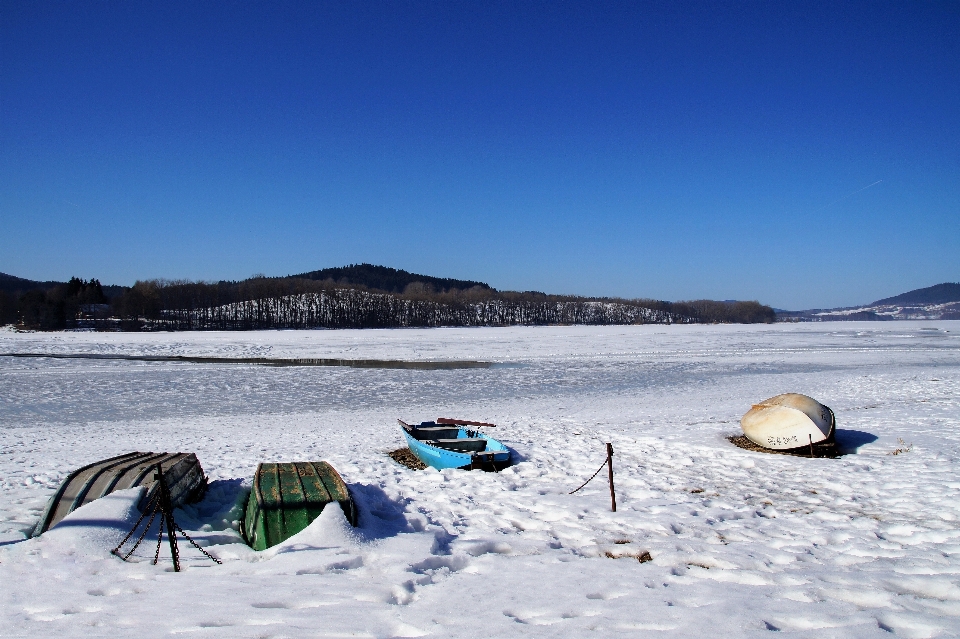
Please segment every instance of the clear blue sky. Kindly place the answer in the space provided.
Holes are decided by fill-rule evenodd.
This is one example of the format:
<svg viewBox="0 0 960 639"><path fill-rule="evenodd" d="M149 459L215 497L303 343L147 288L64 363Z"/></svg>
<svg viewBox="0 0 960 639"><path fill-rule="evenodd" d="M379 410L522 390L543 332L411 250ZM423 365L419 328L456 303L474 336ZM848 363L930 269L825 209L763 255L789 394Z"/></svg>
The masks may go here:
<svg viewBox="0 0 960 639"><path fill-rule="evenodd" d="M481 280L501 289L668 299L755 299L790 310L860 303L960 277L960 2L575 3L571 2L33 2L0 0L0 271L33 279L96 278L126 285L143 278L238 279L257 273L282 275L366 261L437 276Z"/></svg>

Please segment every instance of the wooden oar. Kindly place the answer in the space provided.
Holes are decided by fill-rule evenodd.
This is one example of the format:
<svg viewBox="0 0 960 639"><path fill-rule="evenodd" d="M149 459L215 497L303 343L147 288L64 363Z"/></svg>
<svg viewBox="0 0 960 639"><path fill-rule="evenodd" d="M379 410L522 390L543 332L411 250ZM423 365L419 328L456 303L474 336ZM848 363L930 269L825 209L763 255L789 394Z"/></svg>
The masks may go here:
<svg viewBox="0 0 960 639"><path fill-rule="evenodd" d="M438 418L435 423L446 425L478 426L481 427L496 427L496 424L473 421L445 418Z"/></svg>

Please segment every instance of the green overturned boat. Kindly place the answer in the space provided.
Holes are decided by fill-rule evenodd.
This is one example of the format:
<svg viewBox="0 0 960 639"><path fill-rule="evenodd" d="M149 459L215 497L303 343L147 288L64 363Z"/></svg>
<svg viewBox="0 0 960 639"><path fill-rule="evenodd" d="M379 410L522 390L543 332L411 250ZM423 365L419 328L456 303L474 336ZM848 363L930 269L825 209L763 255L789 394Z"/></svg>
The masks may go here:
<svg viewBox="0 0 960 639"><path fill-rule="evenodd" d="M351 525L357 526L357 512L348 488L336 470L329 463L322 462L263 463L258 466L241 524L241 533L249 545L255 550L264 550L282 542L303 530L319 515L328 503L337 502Z"/></svg>

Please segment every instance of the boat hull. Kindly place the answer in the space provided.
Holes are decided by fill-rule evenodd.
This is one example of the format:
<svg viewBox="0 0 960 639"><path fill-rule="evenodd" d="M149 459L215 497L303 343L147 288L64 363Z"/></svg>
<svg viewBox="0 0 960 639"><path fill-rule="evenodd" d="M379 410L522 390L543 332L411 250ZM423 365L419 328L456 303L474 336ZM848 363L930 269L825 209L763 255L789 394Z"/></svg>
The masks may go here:
<svg viewBox="0 0 960 639"><path fill-rule="evenodd" d="M326 462L297 462L293 463L263 463L258 466L241 524L241 534L254 550L263 550L283 542L307 527L329 503L337 503L351 524L357 526L357 511L347 486L334 468Z"/></svg>
<svg viewBox="0 0 960 639"><path fill-rule="evenodd" d="M460 428L455 439L481 438L486 440L485 450L478 452L466 452L446 449L434 446L413 436L408 428L402 427L403 432L412 453L425 464L436 469L441 470L449 468L470 469L474 468L496 470L509 465L511 457L509 449L497 440L484 434Z"/></svg>
<svg viewBox="0 0 960 639"><path fill-rule="evenodd" d="M69 513L94 500L116 491L144 485L148 489L137 505L141 512L159 488L155 478L156 463L161 464L173 506L177 507L199 499L205 490L207 481L196 455L192 453L167 453L133 452L96 462L80 468L69 475L49 501L32 535L37 536L54 526Z"/></svg>
<svg viewBox="0 0 960 639"><path fill-rule="evenodd" d="M789 393L773 397L753 406L741 419L741 425L745 436L754 443L763 447L781 451L803 450L811 445L831 444L835 436L835 416L830 408L805 395Z"/></svg>

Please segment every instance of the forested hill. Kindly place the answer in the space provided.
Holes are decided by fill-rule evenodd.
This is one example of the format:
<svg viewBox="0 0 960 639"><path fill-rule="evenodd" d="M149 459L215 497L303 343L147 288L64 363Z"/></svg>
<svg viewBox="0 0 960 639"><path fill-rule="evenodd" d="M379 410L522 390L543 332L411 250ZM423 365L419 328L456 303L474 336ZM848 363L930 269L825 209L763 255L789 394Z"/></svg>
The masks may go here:
<svg viewBox="0 0 960 639"><path fill-rule="evenodd" d="M419 283L437 293L446 293L454 289L462 291L476 287L485 290L494 290L487 284L482 282L435 277L412 273L402 270L364 263L340 267L324 269L290 276L291 278L318 281L329 281L341 287L359 287L396 294L405 293L410 285Z"/></svg>
<svg viewBox="0 0 960 639"><path fill-rule="evenodd" d="M892 297L876 301L870 306L899 305L926 305L945 304L955 302L960 302L960 283L942 283L937 285L911 291Z"/></svg>
<svg viewBox="0 0 960 639"><path fill-rule="evenodd" d="M73 278L67 283L41 283L8 276L8 281L17 285L8 292L0 289L0 325L10 323L33 329L93 328L103 330L233 330L284 328L366 328L580 324L700 323L754 323L775 321L774 310L757 302L722 302L705 300L678 302L638 299L595 298L527 292L499 291L482 282L425 276L387 267L361 264L282 277L255 276L243 281L204 282L156 280L137 281L132 287L101 286L98 280Z"/></svg>
<svg viewBox="0 0 960 639"><path fill-rule="evenodd" d="M12 294L22 293L28 291L40 289L44 290L53 288L64 284L63 282L49 281L35 281L14 276L3 273L0 273L0 292Z"/></svg>
<svg viewBox="0 0 960 639"><path fill-rule="evenodd" d="M0 272L0 293L5 293L10 295L17 296L30 291L34 291L38 290L47 291L60 287L68 287L69 281L37 281L18 277ZM127 289L127 287L115 285L103 285L102 290L107 298L111 298L121 294Z"/></svg>

